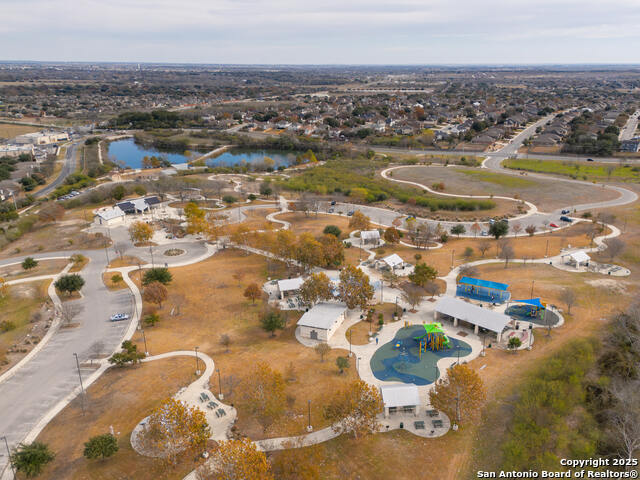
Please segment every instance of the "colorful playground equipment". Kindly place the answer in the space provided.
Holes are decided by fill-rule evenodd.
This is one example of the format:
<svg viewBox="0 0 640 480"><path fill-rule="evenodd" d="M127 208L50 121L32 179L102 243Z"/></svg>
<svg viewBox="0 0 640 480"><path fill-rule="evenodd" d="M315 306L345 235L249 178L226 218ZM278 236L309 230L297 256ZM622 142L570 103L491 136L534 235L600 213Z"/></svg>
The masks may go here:
<svg viewBox="0 0 640 480"><path fill-rule="evenodd" d="M425 333L413 338L419 342L419 359L423 351L431 350L432 351L439 351L446 348L447 349L451 348L451 342L444 332L441 324L436 322L437 323L424 324Z"/></svg>
<svg viewBox="0 0 640 480"><path fill-rule="evenodd" d="M542 302L540 298L529 299L513 300L513 303L517 304L508 308L506 313L514 316L522 320L534 319L539 318L541 311L543 316L546 312L547 304Z"/></svg>

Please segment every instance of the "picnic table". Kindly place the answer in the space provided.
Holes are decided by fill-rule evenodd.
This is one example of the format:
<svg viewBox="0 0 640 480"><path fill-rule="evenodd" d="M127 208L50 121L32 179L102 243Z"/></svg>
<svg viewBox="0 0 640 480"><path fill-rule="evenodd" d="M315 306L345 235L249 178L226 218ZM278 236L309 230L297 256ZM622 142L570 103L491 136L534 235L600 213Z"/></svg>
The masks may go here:
<svg viewBox="0 0 640 480"><path fill-rule="evenodd" d="M429 417L437 417L439 414L440 413L436 410L432 410L434 409L430 410L427 410L426 412Z"/></svg>
<svg viewBox="0 0 640 480"><path fill-rule="evenodd" d="M415 421L414 424L414 428L417 430L425 429L425 422L423 421Z"/></svg>
<svg viewBox="0 0 640 480"><path fill-rule="evenodd" d="M439 420L432 420L432 424L434 428L443 428L443 421L438 419Z"/></svg>

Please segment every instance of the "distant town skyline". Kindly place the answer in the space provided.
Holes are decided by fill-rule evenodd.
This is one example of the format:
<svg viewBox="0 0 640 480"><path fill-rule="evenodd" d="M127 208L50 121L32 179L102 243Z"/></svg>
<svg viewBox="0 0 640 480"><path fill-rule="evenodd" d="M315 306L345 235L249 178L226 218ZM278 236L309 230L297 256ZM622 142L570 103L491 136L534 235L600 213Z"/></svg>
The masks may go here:
<svg viewBox="0 0 640 480"><path fill-rule="evenodd" d="M401 65L484 64L498 65L555 64L632 64L640 62L637 47L640 35L640 9L636 0L604 2L593 0L521 0L517 2L461 0L453 4L444 0L400 0L394 3L375 0L324 1L313 4L291 0L184 0L180 2L165 0L118 0L71 2L36 0L3 0L3 23L0 28L0 60L239 64L302 64Z"/></svg>

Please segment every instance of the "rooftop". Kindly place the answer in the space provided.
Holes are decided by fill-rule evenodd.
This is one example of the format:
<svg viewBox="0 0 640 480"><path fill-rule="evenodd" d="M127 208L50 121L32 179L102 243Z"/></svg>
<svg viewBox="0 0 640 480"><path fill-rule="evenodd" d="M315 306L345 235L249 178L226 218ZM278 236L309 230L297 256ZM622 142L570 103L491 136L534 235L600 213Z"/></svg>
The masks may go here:
<svg viewBox="0 0 640 480"><path fill-rule="evenodd" d="M500 334L511 320L510 316L490 310L489 310L453 297L446 296L439 299L435 306L435 311L470 323Z"/></svg>
<svg viewBox="0 0 640 480"><path fill-rule="evenodd" d="M382 395L384 407L399 407L420 405L420 398L418 388L416 385L406 384L393 384L391 385L384 385L380 387Z"/></svg>
<svg viewBox="0 0 640 480"><path fill-rule="evenodd" d="M298 326L303 326L327 330L332 326L335 322L346 310L346 305L341 303L318 303L303 315L297 323Z"/></svg>

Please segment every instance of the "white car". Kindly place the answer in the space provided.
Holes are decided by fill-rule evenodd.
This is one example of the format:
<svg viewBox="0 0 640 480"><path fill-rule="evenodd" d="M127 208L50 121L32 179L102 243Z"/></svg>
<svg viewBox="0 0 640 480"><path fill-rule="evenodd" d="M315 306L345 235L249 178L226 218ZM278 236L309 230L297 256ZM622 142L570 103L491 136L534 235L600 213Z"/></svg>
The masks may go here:
<svg viewBox="0 0 640 480"><path fill-rule="evenodd" d="M122 313L117 313L119 314L115 314L110 317L110 321L114 322L128 320L130 315Z"/></svg>

